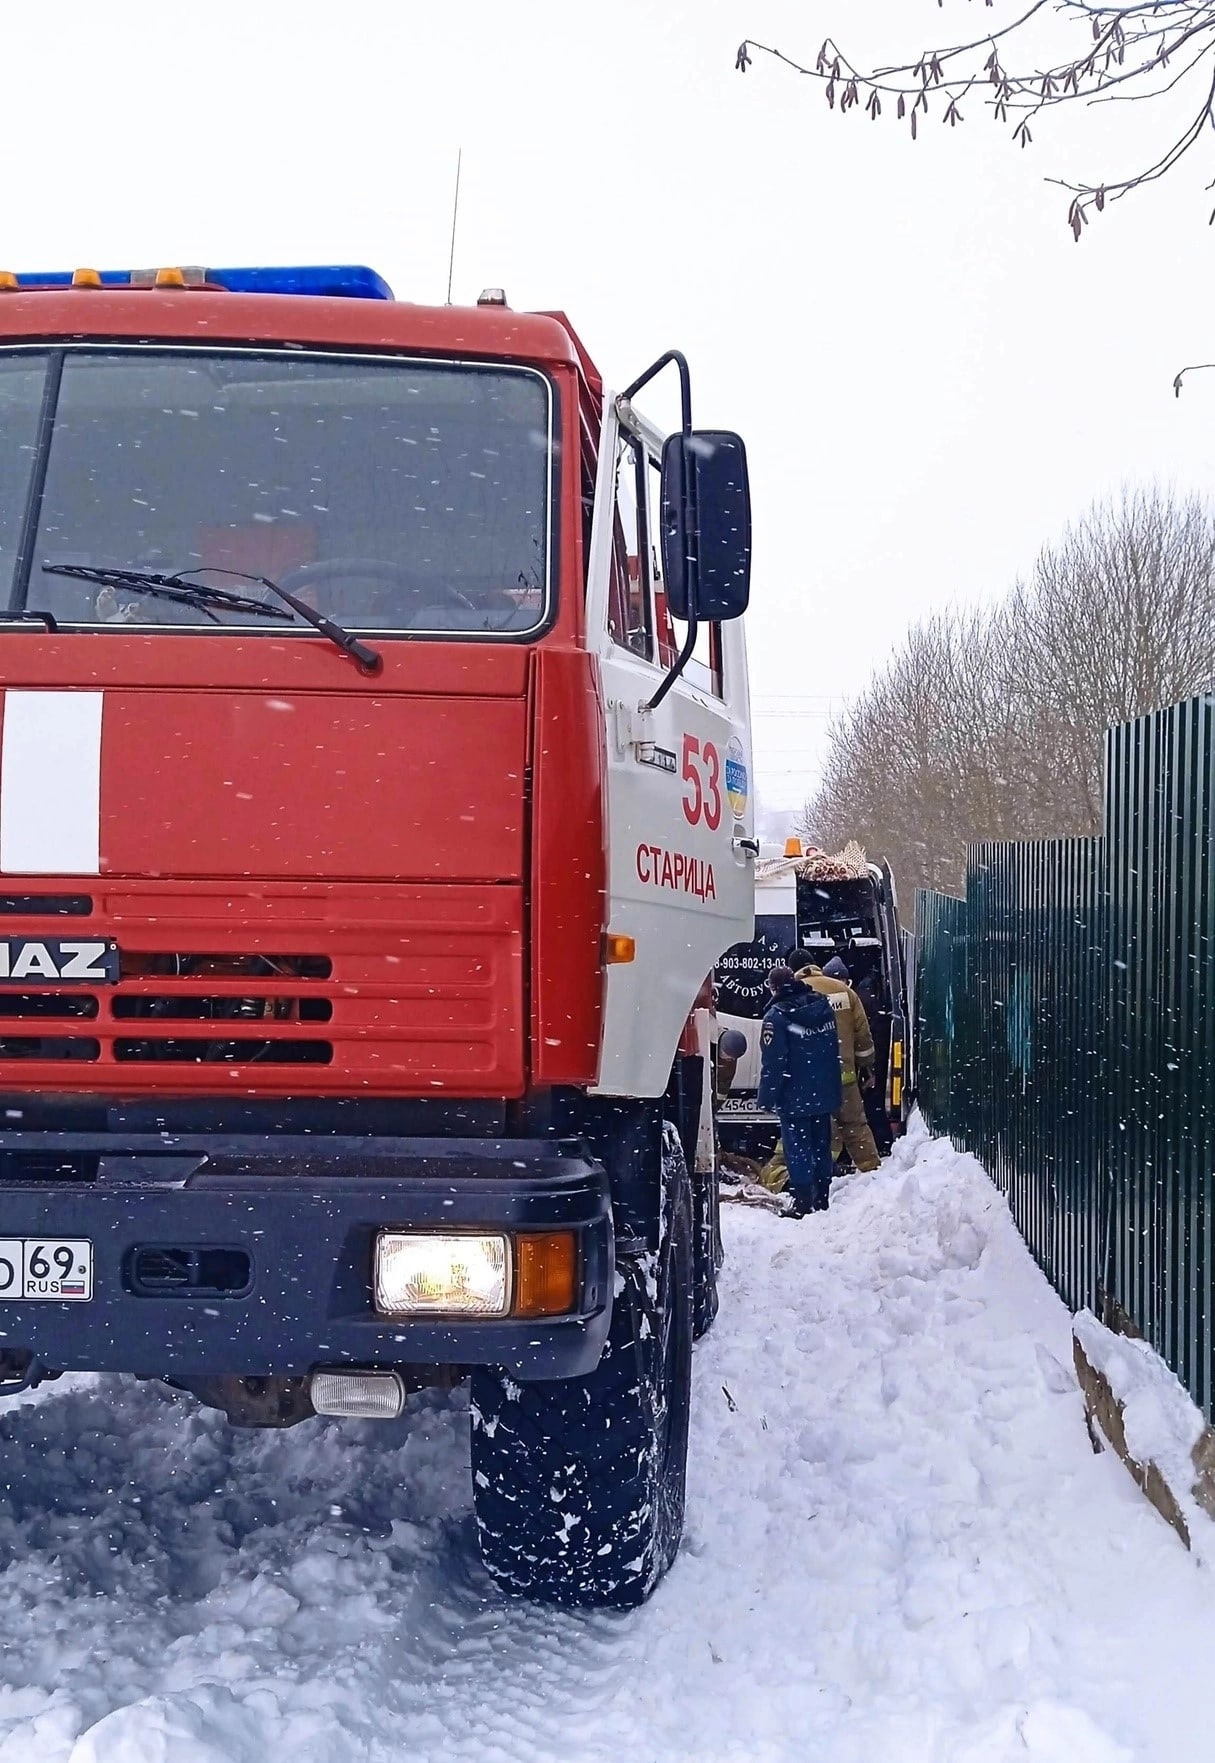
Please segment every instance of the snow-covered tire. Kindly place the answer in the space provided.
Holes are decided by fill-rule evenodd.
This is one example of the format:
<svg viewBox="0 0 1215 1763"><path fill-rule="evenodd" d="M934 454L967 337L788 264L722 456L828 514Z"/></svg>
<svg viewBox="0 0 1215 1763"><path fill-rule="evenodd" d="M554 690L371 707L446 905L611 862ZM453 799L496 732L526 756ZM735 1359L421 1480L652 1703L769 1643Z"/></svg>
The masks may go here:
<svg viewBox="0 0 1215 1763"><path fill-rule="evenodd" d="M596 1370L586 1377L523 1385L492 1369L477 1368L472 1376L472 1461L474 1502L482 1557L493 1578L510 1592L565 1605L626 1608L642 1604L677 1554L683 1527L691 1380L693 1251L690 1189L681 1151L676 1187L666 1186L667 1220L659 1251L620 1268L607 1346Z"/></svg>

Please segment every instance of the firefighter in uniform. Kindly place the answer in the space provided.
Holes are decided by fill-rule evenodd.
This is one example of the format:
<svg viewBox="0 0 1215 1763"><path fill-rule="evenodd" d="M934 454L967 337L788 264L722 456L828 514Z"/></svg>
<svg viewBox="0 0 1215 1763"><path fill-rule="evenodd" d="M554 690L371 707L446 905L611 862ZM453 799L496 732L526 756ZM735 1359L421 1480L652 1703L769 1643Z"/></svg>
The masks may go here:
<svg viewBox="0 0 1215 1763"><path fill-rule="evenodd" d="M828 1207L831 1176L831 1119L841 1102L841 1073L836 1015L825 998L798 982L788 965L775 966L767 977L773 1000L761 1027L761 1073L757 1104L778 1114L795 1218Z"/></svg>
<svg viewBox="0 0 1215 1763"><path fill-rule="evenodd" d="M861 1089L872 1084L876 1052L864 1004L849 982L849 971L838 955L820 967L813 965L798 967L796 979L827 999L834 1013L839 1039L843 1098L832 1122L832 1159L834 1163L845 1146L857 1171L876 1171L881 1160L866 1116Z"/></svg>

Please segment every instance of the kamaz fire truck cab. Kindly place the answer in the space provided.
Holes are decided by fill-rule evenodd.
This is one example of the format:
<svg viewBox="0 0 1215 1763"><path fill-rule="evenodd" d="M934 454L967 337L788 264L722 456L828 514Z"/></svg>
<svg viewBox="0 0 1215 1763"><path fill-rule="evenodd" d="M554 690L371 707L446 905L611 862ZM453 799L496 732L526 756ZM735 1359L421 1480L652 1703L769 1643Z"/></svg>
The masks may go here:
<svg viewBox="0 0 1215 1763"><path fill-rule="evenodd" d="M674 353L612 398L562 315L515 314L494 291L472 310L399 304L370 270L314 269L0 276L0 1370L9 1392L68 1369L159 1376L252 1425L399 1413L410 1390L472 1372L474 1498L484 1561L507 1588L574 1603L637 1603L673 1558L681 1534L692 1336L713 1320L719 1252L705 1022L694 1005L719 954L751 931L753 856L743 612L749 592L749 505L743 444L731 433L692 431L687 365ZM664 369L681 375L683 426L669 439L643 421L631 398Z"/></svg>

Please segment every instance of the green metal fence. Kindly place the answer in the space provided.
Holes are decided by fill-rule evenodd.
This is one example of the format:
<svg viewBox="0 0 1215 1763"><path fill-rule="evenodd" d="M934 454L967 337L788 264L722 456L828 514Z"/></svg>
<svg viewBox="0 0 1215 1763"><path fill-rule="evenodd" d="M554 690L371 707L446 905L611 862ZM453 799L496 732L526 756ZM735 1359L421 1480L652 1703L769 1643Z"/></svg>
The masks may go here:
<svg viewBox="0 0 1215 1763"><path fill-rule="evenodd" d="M965 900L922 892L917 903L918 960L917 1067L920 1105L931 1128L975 1152L1001 1188L1035 1257L1071 1307L1087 1306L1143 1333L1176 1371L1210 1417L1215 1389L1215 1099L1210 1090L1215 1054L1215 715L1212 699L1200 697L1112 730L1107 747L1106 838L975 845L970 849Z"/></svg>
<svg viewBox="0 0 1215 1763"><path fill-rule="evenodd" d="M932 1032L915 1035L915 1081L919 1107L934 1130L947 1131L951 1122L961 1132L968 1114L963 1063L971 1036L958 1030L958 1003L967 997L966 903L960 899L922 891L917 898L916 1024L932 1024Z"/></svg>

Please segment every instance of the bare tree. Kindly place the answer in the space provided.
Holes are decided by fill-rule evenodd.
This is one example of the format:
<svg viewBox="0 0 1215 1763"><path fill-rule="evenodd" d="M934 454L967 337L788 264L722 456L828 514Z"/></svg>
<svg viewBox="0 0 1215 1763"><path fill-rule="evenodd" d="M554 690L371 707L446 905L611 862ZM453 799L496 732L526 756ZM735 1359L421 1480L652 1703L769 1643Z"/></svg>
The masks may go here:
<svg viewBox="0 0 1215 1763"><path fill-rule="evenodd" d="M807 66L778 48L746 39L737 50L736 67L745 72L760 53L822 84L828 105L842 116L860 108L874 122L889 112L908 124L912 139L933 114L952 129L961 124L973 106L983 106L995 121L1011 126L1012 140L1024 148L1031 144L1034 125L1041 113L1079 104L1159 100L1179 90L1187 99L1180 123L1173 124L1158 155L1124 177L1092 183L1052 179L1071 194L1067 221L1078 241L1092 211L1165 176L1215 128L1215 0L1026 0L1023 9L1001 28L925 50L908 61L866 68L859 65L829 36L813 62ZM1078 27L1070 51L1037 66L1031 58L1038 27L1054 15Z"/></svg>
<svg viewBox="0 0 1215 1763"><path fill-rule="evenodd" d="M1103 804L1102 747L1094 732L1210 686L1215 665L1215 537L1211 513L1196 497L1182 502L1143 490L1124 493L1119 502L1094 509L1041 552L1030 583L1017 585L1004 609L1017 638L1008 651L1009 686L1015 700L1025 707L1023 767L1035 751L1050 753L1050 771L1057 784L1051 802L1053 819L1064 818L1077 833L1100 830Z"/></svg>
<svg viewBox="0 0 1215 1763"><path fill-rule="evenodd" d="M1104 734L1107 726L1210 687L1215 676L1215 515L1200 501L1141 489L1095 507L1040 554L1031 576L995 607L966 615L942 615L912 628L901 647L831 731L822 784L804 812L803 829L816 843L835 849L852 837L889 859L902 886L958 890L964 873L966 845L975 840L1088 835L1101 831Z"/></svg>
<svg viewBox="0 0 1215 1763"><path fill-rule="evenodd" d="M871 851L887 856L904 884L947 888L957 883L970 826L981 826L982 836L999 837L1009 831L1002 753L1004 706L995 666L999 659L998 632L982 615L942 616L913 627L901 648L847 714L832 727L822 786L806 811L804 829L815 843L835 849L854 836Z"/></svg>

